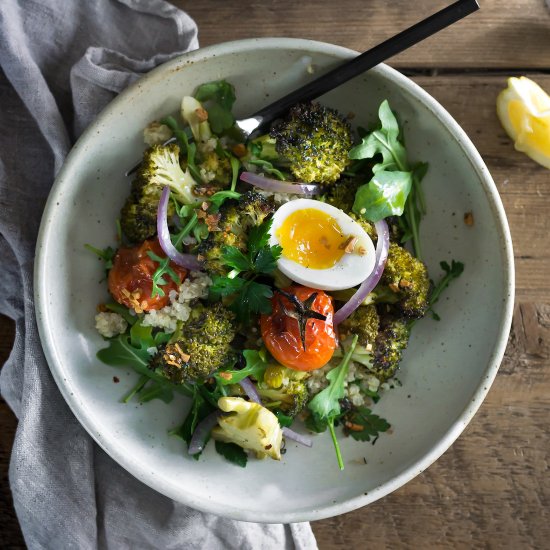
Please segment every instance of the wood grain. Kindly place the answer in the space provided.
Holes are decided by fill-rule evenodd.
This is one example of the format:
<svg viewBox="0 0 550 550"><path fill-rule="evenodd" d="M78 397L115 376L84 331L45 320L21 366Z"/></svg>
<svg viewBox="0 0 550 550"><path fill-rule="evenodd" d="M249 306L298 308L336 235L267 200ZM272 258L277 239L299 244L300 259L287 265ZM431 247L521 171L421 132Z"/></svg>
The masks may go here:
<svg viewBox="0 0 550 550"><path fill-rule="evenodd" d="M201 47L230 40L264 36L279 36L305 38L333 43L360 51L364 51L446 6L452 1L430 0L390 0L339 0L309 0L298 2L294 0L250 0L246 1L192 0L173 0L173 3L186 10L198 23ZM520 68L525 69L550 68L550 13L543 0L479 0L481 9L458 23L394 58L391 63L395 67L446 68Z"/></svg>
<svg viewBox="0 0 550 550"><path fill-rule="evenodd" d="M550 13L543 0L481 0L482 10L461 23L392 60L392 65L401 68L444 105L466 131L487 163L501 195L511 227L516 260L517 298L512 332L504 361L485 403L461 437L432 467L395 493L367 507L345 515L312 523L321 550L379 548L548 548L550 537L550 478L549 474L550 396L550 258L546 240L550 230L550 173L514 150L495 117L495 99L508 75L531 69L529 75L550 91ZM174 2L198 21L202 46L223 41L256 36L294 36L332 42L362 51L451 2L394 0L293 2L286 0L195 1L181 0ZM14 515L7 480L7 469L16 421L5 403L0 404L0 548L24 548L23 541ZM12 323L0 315L0 365L9 353L13 336Z"/></svg>

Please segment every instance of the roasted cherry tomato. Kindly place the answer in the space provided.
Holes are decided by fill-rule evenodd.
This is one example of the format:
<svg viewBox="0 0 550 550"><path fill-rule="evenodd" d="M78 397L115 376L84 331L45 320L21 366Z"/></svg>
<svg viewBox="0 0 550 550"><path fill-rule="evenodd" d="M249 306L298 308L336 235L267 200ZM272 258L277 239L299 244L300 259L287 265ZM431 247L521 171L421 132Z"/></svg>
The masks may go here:
<svg viewBox="0 0 550 550"><path fill-rule="evenodd" d="M268 350L275 359L287 367L295 370L306 371L314 370L322 367L330 360L337 345L337 339L333 324L333 307L332 298L323 291L298 285L294 285L281 291L275 291L272 301L272 313L268 315L262 315L260 321L263 340Z"/></svg>
<svg viewBox="0 0 550 550"><path fill-rule="evenodd" d="M147 252L151 251L159 257L164 258L166 257L157 239L145 240L141 245L130 248L120 247L113 260L113 266L109 272L108 281L109 290L116 301L138 312L160 309L169 303L169 294L171 290L177 290L179 285L167 275L163 277L168 283L161 287L164 292L164 296L156 295L152 298L152 276L158 267L158 263L150 258ZM188 271L171 262L170 266L183 283Z"/></svg>

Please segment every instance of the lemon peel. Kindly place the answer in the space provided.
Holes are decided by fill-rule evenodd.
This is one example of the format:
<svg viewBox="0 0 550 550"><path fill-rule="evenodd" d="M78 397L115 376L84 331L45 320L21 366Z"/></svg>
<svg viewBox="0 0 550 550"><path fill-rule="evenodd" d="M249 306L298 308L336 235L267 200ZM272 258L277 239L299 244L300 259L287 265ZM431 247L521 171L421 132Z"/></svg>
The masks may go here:
<svg viewBox="0 0 550 550"><path fill-rule="evenodd" d="M526 77L513 77L508 79L508 87L497 96L497 114L503 127L514 142L515 149L524 153L532 159L543 166L550 169L550 97L538 84Z"/></svg>

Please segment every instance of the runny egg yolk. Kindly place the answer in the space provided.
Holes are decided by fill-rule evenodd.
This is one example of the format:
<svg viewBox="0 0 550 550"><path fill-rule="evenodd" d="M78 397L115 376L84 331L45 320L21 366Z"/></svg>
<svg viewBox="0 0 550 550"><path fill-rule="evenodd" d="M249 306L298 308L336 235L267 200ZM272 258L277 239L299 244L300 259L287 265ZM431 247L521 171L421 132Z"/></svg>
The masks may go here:
<svg viewBox="0 0 550 550"><path fill-rule="evenodd" d="M347 240L335 218L320 210L313 208L306 208L295 211L288 215L276 232L276 237L283 249L282 255L287 258L305 267L315 269L327 269L333 267L344 255Z"/></svg>

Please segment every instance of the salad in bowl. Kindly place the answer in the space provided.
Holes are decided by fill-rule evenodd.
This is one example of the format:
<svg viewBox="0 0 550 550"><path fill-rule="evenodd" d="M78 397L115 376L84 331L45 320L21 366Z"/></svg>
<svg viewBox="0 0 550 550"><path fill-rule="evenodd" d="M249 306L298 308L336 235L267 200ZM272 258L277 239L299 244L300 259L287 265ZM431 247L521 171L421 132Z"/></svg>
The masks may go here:
<svg viewBox="0 0 550 550"><path fill-rule="evenodd" d="M139 374L134 387L123 398L124 402L170 401L176 392L193 399L188 414L171 433L185 440L188 454L198 459L207 444L233 463L244 467L250 457L281 460L288 438L312 448L315 433L328 432L334 445L339 468L345 468L338 440L343 436L373 443L390 428L391 418L381 418L374 407L385 391L400 383L396 376L414 324L429 313L437 321L433 306L446 286L464 270L461 262L441 262L443 274L435 285L423 261L418 228L425 210L421 181L429 166L409 161L398 121L387 100L380 104L376 128L351 128L352 113L345 115L316 102L296 105L264 135L244 138L231 113L236 94L231 83L224 80L201 84L191 96L183 96L180 115L151 122L143 131L147 146L116 224L118 243L105 249L86 246L104 259L111 302L97 304L96 328L108 343L96 354L104 364L131 367Z"/></svg>

